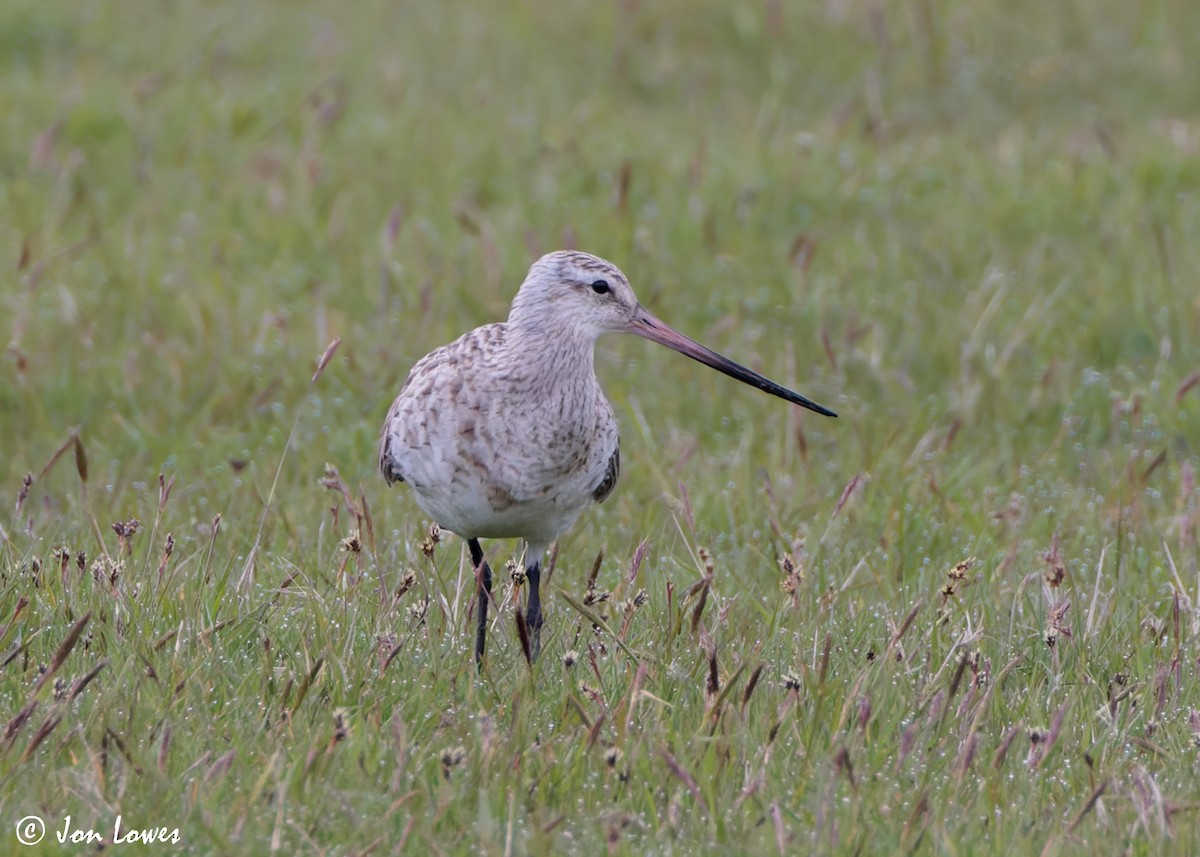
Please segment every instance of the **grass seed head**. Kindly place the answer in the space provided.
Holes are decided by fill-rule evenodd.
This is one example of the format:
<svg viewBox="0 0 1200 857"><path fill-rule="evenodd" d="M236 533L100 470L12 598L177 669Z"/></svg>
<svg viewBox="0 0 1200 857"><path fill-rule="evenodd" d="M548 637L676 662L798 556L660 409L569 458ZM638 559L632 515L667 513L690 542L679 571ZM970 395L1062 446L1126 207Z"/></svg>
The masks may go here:
<svg viewBox="0 0 1200 857"><path fill-rule="evenodd" d="M1056 644L1059 637L1070 639L1072 635L1071 627L1066 621L1065 616L1071 604L1070 599L1066 599L1054 605L1050 610L1047 617L1047 627L1045 633L1045 641L1047 645L1053 648Z"/></svg>
<svg viewBox="0 0 1200 857"><path fill-rule="evenodd" d="M976 564L977 560L976 556L970 556L956 564L948 573L949 578L953 581L961 581L965 579L968 571Z"/></svg>
<svg viewBox="0 0 1200 857"><path fill-rule="evenodd" d="M124 568L124 562L99 555L91 564L90 569L94 582L106 582L114 587Z"/></svg>
<svg viewBox="0 0 1200 857"><path fill-rule="evenodd" d="M396 646L398 639L397 635L392 631L376 634L376 648L379 655L386 658Z"/></svg>
<svg viewBox="0 0 1200 857"><path fill-rule="evenodd" d="M429 598L424 598L419 601L409 606L407 613L409 622L414 625L418 625L424 621L426 615L429 602Z"/></svg>
<svg viewBox="0 0 1200 857"><path fill-rule="evenodd" d="M466 749L460 745L448 748L442 752L440 759L444 778L449 779L452 769L461 764L466 759Z"/></svg>
<svg viewBox="0 0 1200 857"><path fill-rule="evenodd" d="M112 524L112 528L118 539L118 554L132 553L132 546L131 541L134 534L139 530L141 525L139 520L134 517L129 520L124 522L117 521Z"/></svg>
<svg viewBox="0 0 1200 857"><path fill-rule="evenodd" d="M341 741L348 737L350 732L349 719L349 713L347 709L341 708L334 711L334 728L333 741L336 743Z"/></svg>
<svg viewBox="0 0 1200 857"><path fill-rule="evenodd" d="M632 598L621 602L619 606L620 611L627 616L630 615L647 602L648 596L645 589L640 589Z"/></svg>
<svg viewBox="0 0 1200 857"><path fill-rule="evenodd" d="M1065 564L1060 555L1059 540L1057 531L1053 537L1050 548L1042 553L1042 558L1047 567L1045 578L1047 585L1053 588L1058 588L1064 581L1066 572Z"/></svg>
<svg viewBox="0 0 1200 857"><path fill-rule="evenodd" d="M132 518L125 522L113 522L112 527L119 539L124 540L131 538L141 527L140 521L136 518Z"/></svg>
<svg viewBox="0 0 1200 857"><path fill-rule="evenodd" d="M857 724L860 732L865 732L870 720L872 712L872 705L870 696L865 695L859 698L857 705Z"/></svg>
<svg viewBox="0 0 1200 857"><path fill-rule="evenodd" d="M399 582L394 598L397 600L413 588L416 583L416 574L412 569L408 569L402 576Z"/></svg>
<svg viewBox="0 0 1200 857"><path fill-rule="evenodd" d="M30 489L33 483L33 477L31 473L27 473L22 481L22 486L18 493L15 506L16 512L19 513L28 495Z"/></svg>
<svg viewBox="0 0 1200 857"><path fill-rule="evenodd" d="M362 545L360 536L360 532L357 528L352 530L348 536L341 540L341 547L348 552L355 554L361 553Z"/></svg>
<svg viewBox="0 0 1200 857"><path fill-rule="evenodd" d="M519 588L524 585L526 577L525 569L522 565L518 563L515 557L511 557L505 562L505 567L515 587Z"/></svg>
<svg viewBox="0 0 1200 857"><path fill-rule="evenodd" d="M441 540L440 527L435 523L430 525L427 538L421 542L420 549L427 559L431 559L435 549Z"/></svg>
<svg viewBox="0 0 1200 857"><path fill-rule="evenodd" d="M943 600L943 604L939 614L945 611L947 602L956 594L958 585L966 579L967 573L976 563L976 557L972 556L957 563L947 571L947 583L939 590Z"/></svg>
<svg viewBox="0 0 1200 857"><path fill-rule="evenodd" d="M611 596L611 592L607 591L599 591L593 588L589 588L584 597L583 603L589 606L596 603L600 603L608 601Z"/></svg>
<svg viewBox="0 0 1200 857"><path fill-rule="evenodd" d="M804 574L803 567L793 559L792 554L786 554L778 561L784 576L781 585L782 589L791 599L794 606L798 606L798 593L804 582Z"/></svg>

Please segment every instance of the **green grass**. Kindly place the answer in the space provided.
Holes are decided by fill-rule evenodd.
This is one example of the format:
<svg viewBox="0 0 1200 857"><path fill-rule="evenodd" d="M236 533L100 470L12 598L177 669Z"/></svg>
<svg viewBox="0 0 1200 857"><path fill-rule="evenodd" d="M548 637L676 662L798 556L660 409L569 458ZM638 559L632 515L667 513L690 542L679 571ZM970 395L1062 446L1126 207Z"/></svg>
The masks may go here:
<svg viewBox="0 0 1200 857"><path fill-rule="evenodd" d="M1200 204L1200 7L1183 2L1011 3L537 3L108 3L9 0L0 7L0 485L0 852L19 851L13 827L24 815L110 833L113 825L179 828L181 842L145 853L666 853L1183 854L1200 852L1200 491L1200 384ZM412 362L472 326L502 318L530 260L566 243L613 259L656 315L839 411L837 422L805 414L635 339L602 339L597 366L623 428L623 475L615 494L562 540L548 590L544 656L530 671L520 653L508 560L518 544L486 543L502 597L483 675L472 671L471 570L457 537L426 544L429 521L373 473L377 427ZM48 835L37 853L85 853ZM335 337L342 343L314 383L316 360ZM590 600L587 571L605 551Z"/></svg>

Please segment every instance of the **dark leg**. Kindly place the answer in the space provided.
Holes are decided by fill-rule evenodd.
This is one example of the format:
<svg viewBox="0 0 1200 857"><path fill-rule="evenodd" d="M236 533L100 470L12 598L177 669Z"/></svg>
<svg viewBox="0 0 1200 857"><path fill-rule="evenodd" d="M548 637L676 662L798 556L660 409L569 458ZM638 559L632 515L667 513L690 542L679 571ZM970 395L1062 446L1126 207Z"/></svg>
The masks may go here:
<svg viewBox="0 0 1200 857"><path fill-rule="evenodd" d="M490 599L492 586L492 573L484 558L482 550L477 539L468 539L468 543L472 564L476 572L477 585L478 589L477 631L475 651L475 658L478 669L481 665L486 643L488 603Z"/></svg>
<svg viewBox="0 0 1200 857"><path fill-rule="evenodd" d="M543 619L540 602L539 586L540 582L540 560L535 558L526 568L526 577L529 587L526 615L526 624L529 631L532 658L536 660L540 650L540 631L543 623Z"/></svg>

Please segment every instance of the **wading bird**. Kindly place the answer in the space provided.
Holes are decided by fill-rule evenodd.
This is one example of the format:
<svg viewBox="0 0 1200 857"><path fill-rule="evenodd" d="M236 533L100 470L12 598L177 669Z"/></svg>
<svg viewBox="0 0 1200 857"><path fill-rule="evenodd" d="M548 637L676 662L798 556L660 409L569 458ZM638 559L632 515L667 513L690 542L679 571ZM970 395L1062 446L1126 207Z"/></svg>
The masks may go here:
<svg viewBox="0 0 1200 857"><path fill-rule="evenodd" d="M418 505L436 524L466 539L477 580L478 600L475 657L478 664L484 655L492 575L478 540L482 538L522 538L526 544L525 573L529 585L525 618L533 657L537 657L543 620L539 591L541 562L546 549L571 526L586 506L606 500L619 477L618 423L594 373L594 343L603 333L633 333L668 347L750 385L828 417L836 413L712 351L662 323L640 305L625 275L612 263L582 252L560 251L547 254L533 264L512 303L507 322L485 325L426 355L414 365L385 419L378 448L379 467L388 482L408 482Z"/></svg>

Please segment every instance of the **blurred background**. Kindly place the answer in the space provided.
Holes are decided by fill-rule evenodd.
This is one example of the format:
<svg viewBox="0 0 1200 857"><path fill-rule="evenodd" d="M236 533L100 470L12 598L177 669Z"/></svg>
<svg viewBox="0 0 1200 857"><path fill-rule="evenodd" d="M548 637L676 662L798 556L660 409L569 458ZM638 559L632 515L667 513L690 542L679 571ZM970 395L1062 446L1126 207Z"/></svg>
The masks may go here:
<svg viewBox="0 0 1200 857"><path fill-rule="evenodd" d="M1050 833L1189 850L1174 811L1195 808L1196 657L1200 415L1200 5L1186 0L701 2L211 2L5 0L0 9L0 433L0 689L8 719L39 697L44 670L102 671L80 702L44 709L0 751L0 805L61 808L94 820L139 805L148 821L182 819L195 849L409 841L423 849L451 834L474 853L519 850L610 849L621 836L643 836L638 847L841 848L835 829L864 831L861 847L912 852L927 834L948 850L989 841L999 854L1041 849ZM548 610L547 665L591 650L597 694L555 677L530 693L505 601L486 682L469 682L468 579L456 540L426 543L428 525L404 490L388 491L374 471L378 426L413 361L472 327L503 318L531 260L564 246L600 254L624 268L644 304L671 325L840 412L836 421L803 414L644 341L601 340L596 367L622 426L622 478L615 494L565 538ZM612 647L596 660L591 629L556 591L584 598L586 571L602 548L599 585L616 593L606 611L644 586L651 600L628 637L647 673ZM714 596L703 624L681 597L708 573ZM82 615L95 616L66 667L56 648ZM664 704L619 722L611 712L643 690ZM1040 773L1042 739L1062 728L1061 757ZM994 701L988 676L1027 657ZM1015 737L1031 747L1025 768L1003 758ZM978 709L940 707L969 685ZM315 382L317 360L335 338L341 343ZM496 569L517 546L489 545ZM154 774L191 782L183 796ZM743 692L739 714L716 715Z"/></svg>
<svg viewBox="0 0 1200 857"><path fill-rule="evenodd" d="M1195 288L1200 82L1192 63L1198 10L1184 2L1093 5L912 2L512 4L361 3L349 14L330 4L54 3L13 1L0 14L3 315L5 484L38 467L72 426L82 426L97 478L115 487L181 465L190 478L216 478L227 461L277 456L312 362L334 335L344 339L331 381L310 406L299 433L358 477L369 475L375 425L413 360L468 328L502 318L529 262L544 250L576 245L624 266L643 300L665 319L846 412L843 424L813 426L817 448L837 434L838 475L880 451L881 423L917 435L936 422L971 424L989 451L1019 424L1049 440L1072 403L1088 413L1109 399L1179 382L1197 362ZM709 438L714 451L753 428L748 416L787 417L707 373L635 343L604 341L601 372L615 399L633 395L651 426Z"/></svg>

